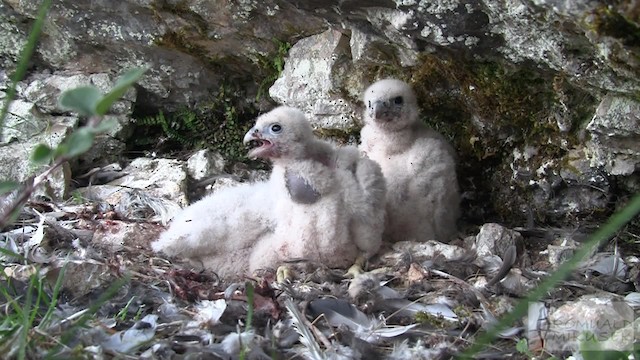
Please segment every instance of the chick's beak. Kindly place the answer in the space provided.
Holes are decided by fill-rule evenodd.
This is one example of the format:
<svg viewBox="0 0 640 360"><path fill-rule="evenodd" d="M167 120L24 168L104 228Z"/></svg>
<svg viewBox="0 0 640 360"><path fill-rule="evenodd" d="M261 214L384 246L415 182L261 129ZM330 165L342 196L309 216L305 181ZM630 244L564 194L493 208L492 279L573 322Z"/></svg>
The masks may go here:
<svg viewBox="0 0 640 360"><path fill-rule="evenodd" d="M261 139L262 135L259 129L255 127L253 127L246 133L243 140L243 144L246 145L250 145L252 141L254 141L258 139Z"/></svg>
<svg viewBox="0 0 640 360"><path fill-rule="evenodd" d="M374 116L375 119L380 118L386 114L389 110L389 106L388 102L387 102L379 100L374 102L373 102L371 110Z"/></svg>

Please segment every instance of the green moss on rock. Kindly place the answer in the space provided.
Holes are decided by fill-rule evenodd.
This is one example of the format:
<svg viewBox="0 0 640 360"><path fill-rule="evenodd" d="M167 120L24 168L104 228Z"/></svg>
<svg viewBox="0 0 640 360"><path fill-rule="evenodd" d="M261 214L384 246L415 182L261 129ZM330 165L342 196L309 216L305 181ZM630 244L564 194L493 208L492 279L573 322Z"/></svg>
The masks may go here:
<svg viewBox="0 0 640 360"><path fill-rule="evenodd" d="M459 172L463 189L491 189L491 192L484 192L469 206L478 208L477 217L496 216L486 213L486 204L492 204L492 210L506 223L521 223L530 214L520 211L531 199L532 194L527 179L513 179L513 149L536 148L535 154L527 160L527 167L535 169L551 158L561 158L570 149L580 142L580 126L595 107L595 99L589 97L583 92L565 82L561 74L541 70L534 65L521 64L517 67L510 64L493 61L481 61L460 57L441 57L426 55L421 58L420 65L414 70L411 82L416 92L425 122L446 136L454 145L460 157ZM566 129L561 130L559 123L563 123Z"/></svg>
<svg viewBox="0 0 640 360"><path fill-rule="evenodd" d="M639 20L636 13L636 18L628 17L620 13L610 6L606 5L602 5L596 9L592 15L591 24L592 29L597 33L601 35L608 36L620 39L624 45L635 47L640 47L640 27L637 22Z"/></svg>

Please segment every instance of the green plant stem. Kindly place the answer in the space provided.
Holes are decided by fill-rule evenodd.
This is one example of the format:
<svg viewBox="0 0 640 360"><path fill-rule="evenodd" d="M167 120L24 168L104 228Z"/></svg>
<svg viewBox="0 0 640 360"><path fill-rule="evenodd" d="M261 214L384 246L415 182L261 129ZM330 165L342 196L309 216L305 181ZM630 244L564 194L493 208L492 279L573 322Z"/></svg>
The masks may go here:
<svg viewBox="0 0 640 360"><path fill-rule="evenodd" d="M247 313L245 328L244 332L248 332L251 331L252 323L254 308L254 286L250 281L245 283L247 302L248 306ZM246 358L247 347L245 343L241 348L239 358L241 360L247 359ZM239 339L242 340L242 337Z"/></svg>
<svg viewBox="0 0 640 360"><path fill-rule="evenodd" d="M62 284L68 263L68 259L67 259L61 269L56 280L56 282L53 289L53 293L47 311L40 322L39 327L48 325L52 315L56 307L59 295L62 288Z"/></svg>
<svg viewBox="0 0 640 360"><path fill-rule="evenodd" d="M254 287L252 283L250 282L246 282L246 292L248 309L247 310L247 315L245 331L250 331L252 326L253 315L254 309Z"/></svg>
<svg viewBox="0 0 640 360"><path fill-rule="evenodd" d="M29 285L26 290L25 299L24 305L21 310L22 321L20 334L19 339L19 346L18 359L25 359L29 333L32 327L32 318L31 314L32 310L32 304L33 290L36 286L37 275L32 275L30 280Z"/></svg>
<svg viewBox="0 0 640 360"><path fill-rule="evenodd" d="M1 138L4 127L4 121L8 112L9 106L15 97L17 84L25 75L31 58L35 49L43 24L52 2L51 0L44 0L41 4L36 18L30 33L27 43L23 49L15 72L12 78L12 82L7 90L4 104L0 113L0 136Z"/></svg>
<svg viewBox="0 0 640 360"><path fill-rule="evenodd" d="M512 311L505 316L492 328L478 337L473 345L460 355L461 358L471 358L492 341L505 328L512 325L518 320L522 318L526 315L529 303L537 301L550 291L556 284L565 278L574 269L603 241L611 237L616 231L620 230L623 226L640 213L640 194L636 194L628 204L619 212L610 217L608 221L593 234L589 238L576 252L572 258L560 265L556 271L546 278L524 299L519 302Z"/></svg>

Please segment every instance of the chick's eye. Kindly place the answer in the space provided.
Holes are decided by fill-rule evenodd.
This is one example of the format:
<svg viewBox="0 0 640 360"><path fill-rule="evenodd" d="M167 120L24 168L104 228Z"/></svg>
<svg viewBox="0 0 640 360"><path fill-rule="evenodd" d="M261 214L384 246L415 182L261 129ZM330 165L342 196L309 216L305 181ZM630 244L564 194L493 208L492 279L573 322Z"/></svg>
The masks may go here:
<svg viewBox="0 0 640 360"><path fill-rule="evenodd" d="M271 125L271 131L275 133L280 133L282 130L282 126L278 124L275 124Z"/></svg>
<svg viewBox="0 0 640 360"><path fill-rule="evenodd" d="M393 100L394 103L400 105L398 104L403 104L403 97L399 96L397 98L396 96Z"/></svg>

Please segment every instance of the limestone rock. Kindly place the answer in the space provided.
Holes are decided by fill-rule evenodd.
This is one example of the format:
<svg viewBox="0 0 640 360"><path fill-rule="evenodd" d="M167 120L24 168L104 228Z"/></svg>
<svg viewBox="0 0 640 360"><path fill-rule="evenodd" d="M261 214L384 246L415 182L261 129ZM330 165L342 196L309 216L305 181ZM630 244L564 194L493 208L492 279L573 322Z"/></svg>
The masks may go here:
<svg viewBox="0 0 640 360"><path fill-rule="evenodd" d="M193 179L198 181L214 175L220 174L224 171L225 161L223 157L220 154L207 149L200 150L188 158L187 163L187 169L188 173Z"/></svg>
<svg viewBox="0 0 640 360"><path fill-rule="evenodd" d="M76 116L60 116L68 110L59 108L58 100L62 92L82 86L93 85L97 87L105 94L113 87L115 79L106 73L87 75L51 74L46 72L32 74L30 78L18 84L16 98L9 107L2 135L2 143L7 145L0 148L0 163L7 164L0 171L0 178L23 181L29 177L44 171L44 167L35 168L30 161L31 154L36 145L40 143L56 148L78 126L80 119ZM105 120L115 116L118 126L106 134L97 136L91 149L74 161L71 167L68 163L51 175L43 188L37 189L36 194L40 194L55 200L61 200L67 197L73 170L86 171L88 167L106 165L119 159L124 148L124 142L116 137L126 138L125 126L129 121L136 95L135 89L131 89L112 107L111 112L116 115L106 115ZM0 88L7 88L9 79L2 77Z"/></svg>
<svg viewBox="0 0 640 360"><path fill-rule="evenodd" d="M40 110L46 112L65 111L58 106L58 100L60 96L64 91L73 89L82 86L94 85L103 93L107 93L114 86L115 82L111 75L105 73L88 75L78 74L73 75L57 74L50 75L44 74L39 74L33 81L29 82L25 89L20 93L24 98L36 104ZM136 97L136 92L134 88L130 88L120 100L116 101L108 113L115 114L130 114L132 107L132 103Z"/></svg>
<svg viewBox="0 0 640 360"><path fill-rule="evenodd" d="M460 153L462 187L481 220L497 214L512 222L568 224L575 220L600 220L622 204L611 202L626 198L638 188L637 95L640 90L640 70L637 29L640 22L633 1L605 3L589 0L476 1L454 0L433 2L412 0L315 1L287 0L208 2L197 0L155 2L135 0L122 1L116 6L103 0L84 3L62 0L52 7L27 79L18 85L17 113L31 116L39 112L55 117L55 96L73 81L105 87L123 69L145 65L151 68L136 86L135 107L130 97L114 105L113 114L126 124L129 113L145 116L203 104L231 85L243 90L241 107L268 110L274 105L261 96L274 79L281 75L270 91L274 101L302 108L317 126L350 136L358 131L361 92L371 82L382 77L400 77L418 88L425 121L448 132ZM0 60L6 72L0 71L0 91L6 91L7 75L14 67L40 5L36 0L6 0L0 3ZM115 136L124 143L107 142L100 149L114 149L103 163L94 151L78 168L115 161L129 134L125 126ZM22 122L17 129L25 133L42 126L38 121L33 128ZM18 134L7 130L6 137L15 138ZM292 45L288 55L282 51Z"/></svg>
<svg viewBox="0 0 640 360"><path fill-rule="evenodd" d="M348 71L351 55L348 37L338 30L329 30L323 33L300 40L291 50L282 75L269 90L270 96L281 104L299 108L305 112L313 123L321 128L348 129L354 125L355 119L360 116L352 108L347 100L340 94L339 89L343 87L341 75Z"/></svg>
<svg viewBox="0 0 640 360"><path fill-rule="evenodd" d="M603 341L608 339L619 330L634 322L635 316L632 308L623 301L611 297L600 295L586 295L576 301L566 303L550 313L547 320L538 324L546 330L541 332L544 342L545 350L552 352L567 351L576 351L579 347L579 337L586 331L591 332L594 340ZM531 331L536 329L528 329Z"/></svg>
<svg viewBox="0 0 640 360"><path fill-rule="evenodd" d="M28 141L34 136L43 132L49 124L47 122L44 115L37 110L34 103L25 100L17 99L11 103L8 109L8 113L5 119L1 142L7 144L16 141Z"/></svg>
<svg viewBox="0 0 640 360"><path fill-rule="evenodd" d="M521 248L523 239L522 235L518 232L504 227L495 223L489 223L482 226L477 236L476 235L475 245L478 256L486 256L497 255L503 258L504 255L509 247L514 246L517 248Z"/></svg>
<svg viewBox="0 0 640 360"><path fill-rule="evenodd" d="M630 98L614 96L607 96L600 103L594 116L587 126L587 130L591 133L590 147L593 152L593 161L596 166L603 166L610 175L629 175L640 168L640 103Z"/></svg>
<svg viewBox="0 0 640 360"><path fill-rule="evenodd" d="M186 184L187 176L184 164L178 160L168 159L160 159L138 158L133 161L123 171L126 175L105 185L90 186L78 189L81 195L90 199L103 201L111 205L127 208L131 206L148 206L154 213L149 220L167 223L177 211L188 205ZM142 195L133 194L130 192L142 192ZM144 198L139 201L134 200L142 196ZM126 208L123 213L127 212Z"/></svg>
<svg viewBox="0 0 640 360"><path fill-rule="evenodd" d="M34 118L22 120L35 122L48 123L47 128L38 133L27 138L19 135L24 141L13 142L5 146L0 146L0 178L21 182L33 175L42 173L46 166L34 167L30 160L33 150L37 144L42 143L47 145L53 148L60 144L72 130L78 121L77 117L54 117L50 115L44 115L39 119ZM37 189L36 194L41 194L54 200L61 200L66 198L71 179L70 167L67 164L56 171L47 179L44 187Z"/></svg>

